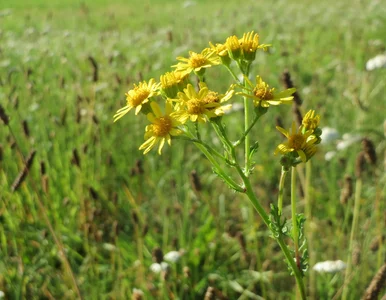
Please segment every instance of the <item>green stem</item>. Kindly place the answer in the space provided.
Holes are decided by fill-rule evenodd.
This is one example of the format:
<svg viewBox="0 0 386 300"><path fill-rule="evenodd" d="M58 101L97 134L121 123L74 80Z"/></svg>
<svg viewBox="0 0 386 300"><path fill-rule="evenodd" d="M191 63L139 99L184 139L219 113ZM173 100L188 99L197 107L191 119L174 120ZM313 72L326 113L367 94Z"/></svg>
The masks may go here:
<svg viewBox="0 0 386 300"><path fill-rule="evenodd" d="M229 66L225 65L224 65L231 75L236 82L240 85L241 85L241 82L240 81L234 72Z"/></svg>
<svg viewBox="0 0 386 300"><path fill-rule="evenodd" d="M280 216L282 212L283 202L284 185L286 176L288 171L283 168L285 167L282 167L280 179L279 186L278 204L278 208L279 214Z"/></svg>
<svg viewBox="0 0 386 300"><path fill-rule="evenodd" d="M191 138L183 136L174 136L173 139L176 139L188 141L195 143L198 143L205 147L211 154L223 160L227 159L217 151L211 147L203 141L201 139Z"/></svg>
<svg viewBox="0 0 386 300"><path fill-rule="evenodd" d="M341 300L346 300L348 295L349 285L349 281L351 280L352 258L353 247L358 225L360 208L360 201L362 185L362 179L358 178L356 182L355 196L354 205L353 219L352 224L350 236L349 249L347 259L345 277L343 291Z"/></svg>
<svg viewBox="0 0 386 300"><path fill-rule="evenodd" d="M287 246L284 240L282 235L279 235L276 239L292 270L296 279L297 285L300 291L301 297L302 299L306 299L306 292L304 283L302 275L298 267ZM261 217L266 225L270 228L269 225L270 223L268 215L263 208L257 199L253 191L249 180L244 174L239 172L239 173L243 180L245 186L246 194L254 207Z"/></svg>
<svg viewBox="0 0 386 300"><path fill-rule="evenodd" d="M307 242L308 246L309 260L309 265L315 265L315 257L313 251L313 230L311 224L312 220L311 187L311 178L312 170L311 159L306 164L306 170L304 190L305 192L305 214L307 222L306 223ZM311 300L316 299L315 283L316 281L315 275L315 271L311 269L309 277L309 291Z"/></svg>
<svg viewBox="0 0 386 300"><path fill-rule="evenodd" d="M291 207L292 227L292 232L295 250L295 257L298 268L300 267L299 245L298 236L299 238L296 209L296 167L292 167L291 174Z"/></svg>
<svg viewBox="0 0 386 300"><path fill-rule="evenodd" d="M230 186L235 190L239 192L243 192L244 190L229 176L226 173L220 165L206 148L205 146L204 146L200 143L194 143L207 158L212 164L215 168L216 170L226 182L229 186ZM194 138L190 132L186 131L185 132L190 138Z"/></svg>
<svg viewBox="0 0 386 300"><path fill-rule="evenodd" d="M245 173L248 174L249 174L250 156L250 138L248 134L244 136L245 154ZM249 103L248 98L244 96L244 126L245 132L249 131L249 125L250 121L249 116ZM247 83L245 79L244 80L244 85L246 88Z"/></svg>
<svg viewBox="0 0 386 300"><path fill-rule="evenodd" d="M234 143L234 146L237 146L241 144L246 138L251 129L252 129L259 118L261 116L256 115L254 119L250 125L247 129L243 134L243 135L238 141Z"/></svg>
<svg viewBox="0 0 386 300"><path fill-rule="evenodd" d="M235 167L244 184L244 191L247 196L267 227L271 230L269 217L268 215L258 200L253 190L252 186L248 177L243 171L237 161L236 155L235 148L229 140L224 130L223 135L223 139L227 140L227 144L231 147L231 154L233 158L235 163ZM297 285L300 291L302 299L306 299L306 293L305 286L303 280L302 274L290 252L283 238L282 233L276 239L292 270L294 274L296 279Z"/></svg>

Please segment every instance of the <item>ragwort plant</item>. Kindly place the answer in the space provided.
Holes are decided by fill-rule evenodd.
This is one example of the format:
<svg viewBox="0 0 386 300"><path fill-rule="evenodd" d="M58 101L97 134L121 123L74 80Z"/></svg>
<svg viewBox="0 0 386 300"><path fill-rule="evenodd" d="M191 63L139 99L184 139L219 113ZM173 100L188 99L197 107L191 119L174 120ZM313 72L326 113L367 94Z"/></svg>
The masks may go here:
<svg viewBox="0 0 386 300"><path fill-rule="evenodd" d="M286 259L291 274L295 276L301 297L306 299L306 291L303 278L307 269L307 249L304 234L304 215L296 213L296 201L295 190L296 184L295 169L298 164L307 162L315 153L320 142L319 116L312 109L305 115L301 125L297 127L294 121L289 131L280 127L276 128L287 138L286 142L279 144L273 154L282 156L280 160L282 167L278 201L277 205L271 205L271 213L266 212L252 189L251 176L254 165L252 157L258 150L259 145L257 137L250 134L251 130L262 116L273 106L292 103L295 88L289 88L279 92L270 86L259 75L255 76L255 84L250 79L250 68L258 51L266 51L271 45L259 43L259 35L252 31L239 38L235 36L229 36L223 44L211 44L199 53L189 51L189 58L177 57L178 63L171 67L175 69L161 76L159 83L153 79L139 83L126 93L127 105L118 110L114 116L114 122L133 110L135 115L144 114L150 123L145 129L145 141L139 148L145 155L154 148L158 148L158 155L162 153L165 143L169 145L179 140L191 141L201 151L212 164L214 172L235 192L246 195L270 231L272 236L279 245ZM235 141L230 139L223 118L224 114L232 112L232 106L236 97L243 97L244 121L244 133ZM227 91L219 92L211 89L205 82L207 68L222 67L227 69L233 80ZM292 220L286 221L282 215L284 180L291 169L291 200ZM222 149L212 143L203 139L200 133L201 127L212 128L221 143ZM288 237L292 240L292 244L287 244ZM191 82L197 82L196 88ZM244 158L241 163L240 156Z"/></svg>

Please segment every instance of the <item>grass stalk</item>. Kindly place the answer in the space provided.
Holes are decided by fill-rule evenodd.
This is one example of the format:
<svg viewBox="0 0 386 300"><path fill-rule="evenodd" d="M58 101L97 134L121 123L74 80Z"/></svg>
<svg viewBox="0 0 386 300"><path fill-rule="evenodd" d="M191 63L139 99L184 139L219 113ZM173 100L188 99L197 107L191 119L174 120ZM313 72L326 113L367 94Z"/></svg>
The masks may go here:
<svg viewBox="0 0 386 300"><path fill-rule="evenodd" d="M350 275L352 271L352 255L355 238L357 234L359 217L360 207L360 203L362 184L362 179L359 177L356 181L355 195L354 206L353 219L351 229L349 244L349 248L347 258L345 277L342 295L342 300L346 300L348 296L349 286L350 280L352 279Z"/></svg>
<svg viewBox="0 0 386 300"><path fill-rule="evenodd" d="M62 243L58 237L53 227L51 222L48 217L47 211L43 202L39 195L37 185L31 175L29 178L33 189L35 193L37 201L38 206L41 213L44 221L57 247L59 252L59 256L60 256L63 262L66 274L70 279L74 290L76 294L78 299L83 299L70 264L65 253L64 247ZM18 152L22 159L25 166L28 165L24 156L20 148L15 135L12 130L11 126L8 124L6 124L12 137L13 137Z"/></svg>

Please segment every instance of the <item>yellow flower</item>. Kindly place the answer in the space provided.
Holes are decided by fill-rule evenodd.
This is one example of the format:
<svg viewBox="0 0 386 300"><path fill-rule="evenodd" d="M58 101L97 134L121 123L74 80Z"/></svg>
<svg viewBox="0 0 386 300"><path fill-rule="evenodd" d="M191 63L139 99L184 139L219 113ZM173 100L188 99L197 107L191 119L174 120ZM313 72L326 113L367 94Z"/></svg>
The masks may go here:
<svg viewBox="0 0 386 300"><path fill-rule="evenodd" d="M132 109L135 108L135 114L137 115L141 109L143 104L147 103L151 97L158 95L159 91L160 83L155 83L155 79L150 79L149 84L144 81L136 85L134 83L134 88L130 90L126 93L126 97L127 105L122 108L118 110L114 116L114 122L122 117Z"/></svg>
<svg viewBox="0 0 386 300"><path fill-rule="evenodd" d="M213 51L217 54L221 61L224 65L229 65L231 61L229 55L228 50L226 44L222 44L216 43L218 44L214 45L210 42L209 43L210 47L212 51Z"/></svg>
<svg viewBox="0 0 386 300"><path fill-rule="evenodd" d="M233 36L228 37L225 44L228 50L229 54L229 56L233 58L234 60L238 60L241 57L242 53L242 49L238 38L237 37L233 35Z"/></svg>
<svg viewBox="0 0 386 300"><path fill-rule="evenodd" d="M186 86L188 84L188 80L189 74L187 73L176 71L172 71L174 72L168 72L163 75L160 76L161 86L161 93L167 97L170 98L175 98L178 92L183 90Z"/></svg>
<svg viewBox="0 0 386 300"><path fill-rule="evenodd" d="M251 94L241 93L237 93L246 97L252 98L255 106L268 107L271 105L278 105L284 103L290 104L293 99L293 96L291 96L296 90L295 88L291 88L280 92L276 92L274 88L270 88L268 84L264 82L260 76L256 76L256 85L250 90ZM253 84L246 78L247 81L252 88Z"/></svg>
<svg viewBox="0 0 386 300"><path fill-rule="evenodd" d="M305 131L311 130L315 130L319 125L320 119L320 115L315 115L315 111L313 110L309 110L303 118L302 123L302 129L304 128Z"/></svg>
<svg viewBox="0 0 386 300"><path fill-rule="evenodd" d="M287 137L288 141L285 143L278 145L275 151L275 155L279 154L286 154L292 152L296 152L303 162L306 162L316 151L315 143L317 139L312 135L312 130L307 131L303 133L297 130L295 122L292 123L292 128L291 133L282 128L276 125L277 130L279 130L283 135Z"/></svg>
<svg viewBox="0 0 386 300"><path fill-rule="evenodd" d="M232 105L228 105L222 106L221 104L229 99L233 96L234 92L233 90L228 91L225 95L221 95L215 92L209 90L204 83L200 83L200 89L198 93L195 90L191 84L189 84L182 94L182 92L178 92L178 99L174 99L173 101L177 102L176 107L176 117L180 122L185 123L189 119L193 122L206 122L207 118L212 118L222 116L226 110L230 109Z"/></svg>
<svg viewBox="0 0 386 300"><path fill-rule="evenodd" d="M216 53L208 48L205 48L201 53L197 53L189 50L189 58L177 57L177 59L181 61L177 65L171 66L176 68L176 70L181 72L190 73L193 71L197 73L203 70L212 66L217 65L220 63L219 59L216 55Z"/></svg>
<svg viewBox="0 0 386 300"><path fill-rule="evenodd" d="M165 114L162 114L159 105L155 102L151 102L150 105L152 109L153 113L146 114L148 119L152 124L151 124L146 127L146 132L144 138L147 139L140 147L139 150L144 150L144 154L148 153L158 142L159 144L158 151L159 155L166 141L171 146L171 136L176 136L182 133L182 130L178 129L178 126L182 124L178 121L177 121L174 115L172 105L168 102L166 102L165 110Z"/></svg>
<svg viewBox="0 0 386 300"><path fill-rule="evenodd" d="M266 49L272 45L266 44L259 44L259 35L254 33L254 31L250 31L252 32L244 33L242 38L240 39L235 36L231 36L227 38L225 45L228 51L230 56L235 60L242 58L249 61L254 61L256 52L259 49L268 50Z"/></svg>
<svg viewBox="0 0 386 300"><path fill-rule="evenodd" d="M258 48L259 49L263 49L265 52L270 45L264 44L259 45L259 36L258 34L254 34L254 31L250 31L252 32L244 33L242 38L239 40L243 53L244 59L251 61L255 60L255 54Z"/></svg>

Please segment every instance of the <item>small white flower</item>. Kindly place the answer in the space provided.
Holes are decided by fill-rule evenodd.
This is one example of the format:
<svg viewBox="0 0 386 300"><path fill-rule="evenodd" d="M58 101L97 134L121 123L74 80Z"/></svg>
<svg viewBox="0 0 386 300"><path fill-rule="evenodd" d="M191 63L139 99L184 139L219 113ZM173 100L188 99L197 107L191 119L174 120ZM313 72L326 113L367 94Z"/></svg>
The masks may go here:
<svg viewBox="0 0 386 300"><path fill-rule="evenodd" d="M5 293L2 291L0 291L0 299L4 298L5 297Z"/></svg>
<svg viewBox="0 0 386 300"><path fill-rule="evenodd" d="M374 57L367 61L366 65L366 69L367 71L371 71L375 69L382 68L386 68L386 54L381 54Z"/></svg>
<svg viewBox="0 0 386 300"><path fill-rule="evenodd" d="M164 260L169 262L171 263L175 263L180 259L183 254L183 252L179 251L170 251L164 255Z"/></svg>
<svg viewBox="0 0 386 300"><path fill-rule="evenodd" d="M325 159L326 161L330 161L336 154L338 152L334 151L328 151L325 155Z"/></svg>
<svg viewBox="0 0 386 300"><path fill-rule="evenodd" d="M150 270L155 273L156 273L156 274L161 272L162 271L166 271L168 269L169 265L165 262L161 262L160 264L158 263L154 263L150 266Z"/></svg>
<svg viewBox="0 0 386 300"><path fill-rule="evenodd" d="M322 130L321 139L322 139L321 143L323 144L327 144L332 142L339 138L339 134L337 130L335 128L327 127L323 127Z"/></svg>
<svg viewBox="0 0 386 300"><path fill-rule="evenodd" d="M346 133L342 136L343 140L339 141L336 146L337 150L342 150L347 148L353 144L361 140L363 138L359 135L358 135Z"/></svg>
<svg viewBox="0 0 386 300"><path fill-rule="evenodd" d="M340 260L336 260L338 261L330 261L318 262L318 263L314 265L313 270L320 273L335 273L343 270L346 268L346 264L342 261Z"/></svg>

